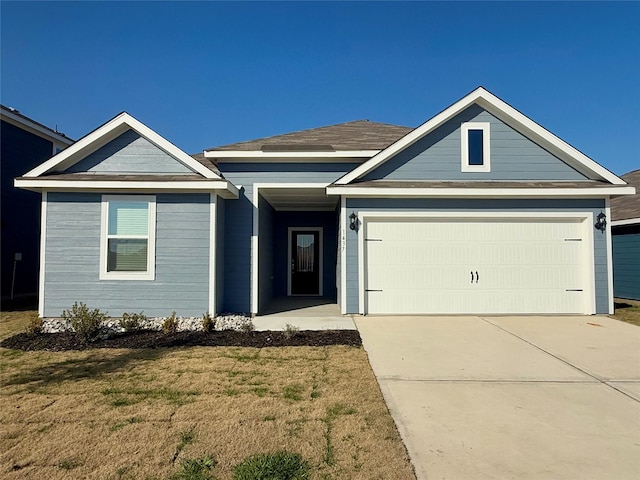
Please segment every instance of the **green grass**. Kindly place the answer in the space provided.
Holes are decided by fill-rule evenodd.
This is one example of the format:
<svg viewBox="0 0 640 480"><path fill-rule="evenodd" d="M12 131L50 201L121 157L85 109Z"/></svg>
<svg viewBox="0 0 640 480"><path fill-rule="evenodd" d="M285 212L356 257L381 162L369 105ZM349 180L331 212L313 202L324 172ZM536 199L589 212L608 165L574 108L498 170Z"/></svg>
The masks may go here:
<svg viewBox="0 0 640 480"><path fill-rule="evenodd" d="M102 394L111 398L111 404L114 406L122 406L133 405L150 399L159 400L163 400L172 405L183 405L193 400L189 397L200 395L200 391L184 391L176 390L164 387L153 389L132 388L127 389L115 388L109 388L102 390Z"/></svg>
<svg viewBox="0 0 640 480"><path fill-rule="evenodd" d="M234 467L233 476L233 480L305 480L309 478L310 473L308 464L299 454L283 451L270 454L260 454L249 457L239 464Z"/></svg>
<svg viewBox="0 0 640 480"><path fill-rule="evenodd" d="M302 394L304 390L303 386L299 384L292 384L286 385L283 389L283 398L294 401L302 401Z"/></svg>

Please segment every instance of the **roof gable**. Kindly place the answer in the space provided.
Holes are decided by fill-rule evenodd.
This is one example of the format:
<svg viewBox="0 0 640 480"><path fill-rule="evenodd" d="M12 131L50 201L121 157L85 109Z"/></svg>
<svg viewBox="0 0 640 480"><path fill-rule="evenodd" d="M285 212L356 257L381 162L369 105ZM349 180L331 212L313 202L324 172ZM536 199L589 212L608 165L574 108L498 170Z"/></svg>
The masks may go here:
<svg viewBox="0 0 640 480"><path fill-rule="evenodd" d="M24 175L24 178L35 178L54 172L73 171L73 166L89 158L85 166L93 166L97 165L96 161L99 157L98 151L104 147L107 151L114 146L111 142L131 130L147 144L162 152L182 165L186 170L196 173L207 179L220 179L219 175L213 170L213 165L210 169L187 154L127 113L123 112L85 136L69 147ZM96 154L93 159L90 158L92 154Z"/></svg>
<svg viewBox="0 0 640 480"><path fill-rule="evenodd" d="M480 86L475 90L435 116L388 147L334 183L338 185L346 185L366 175L423 138L472 105L476 104L533 142L541 146L550 153L587 177L604 181L617 185L625 185L624 181L576 149L548 131L500 99Z"/></svg>
<svg viewBox="0 0 640 480"><path fill-rule="evenodd" d="M590 179L527 138L478 105L474 103L453 117L357 180L359 182L374 181L478 181L582 181ZM461 169L461 154L462 124L472 122L487 124L490 130L491 160L491 170L480 172L466 172Z"/></svg>

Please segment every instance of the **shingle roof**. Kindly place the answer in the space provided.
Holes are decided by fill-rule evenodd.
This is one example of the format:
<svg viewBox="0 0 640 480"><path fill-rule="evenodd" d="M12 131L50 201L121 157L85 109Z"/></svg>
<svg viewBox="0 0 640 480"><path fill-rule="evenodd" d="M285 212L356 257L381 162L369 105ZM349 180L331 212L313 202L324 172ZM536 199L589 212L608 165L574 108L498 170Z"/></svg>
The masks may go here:
<svg viewBox="0 0 640 480"><path fill-rule="evenodd" d="M630 172L620 177L630 185L636 187L636 194L614 198L611 201L611 215L613 221L620 220L624 220L636 218L640 218L640 169Z"/></svg>
<svg viewBox="0 0 640 480"><path fill-rule="evenodd" d="M413 128L374 122L367 120L359 120L350 122L305 130L210 148L206 151L257 151L261 150L276 151L280 150L289 151L326 151L355 150L382 150L410 132Z"/></svg>
<svg viewBox="0 0 640 480"><path fill-rule="evenodd" d="M0 110L10 113L18 117L27 122L30 122L45 130L49 132L53 135L66 138L71 143L75 142L63 133L46 126L21 113L20 111L14 108L5 106L0 104Z"/></svg>

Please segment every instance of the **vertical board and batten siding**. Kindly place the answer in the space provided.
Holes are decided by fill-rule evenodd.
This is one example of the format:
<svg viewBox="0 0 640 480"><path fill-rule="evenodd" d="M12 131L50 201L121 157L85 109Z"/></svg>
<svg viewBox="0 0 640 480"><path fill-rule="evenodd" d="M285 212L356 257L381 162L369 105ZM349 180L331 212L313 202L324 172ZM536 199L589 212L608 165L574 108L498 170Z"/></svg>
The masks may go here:
<svg viewBox="0 0 640 480"><path fill-rule="evenodd" d="M477 105L473 105L457 115L365 176L360 180L512 180L519 181L548 180L568 181L585 180L585 176ZM490 122L490 172L461 172L461 123L470 122Z"/></svg>
<svg viewBox="0 0 640 480"><path fill-rule="evenodd" d="M385 212L463 212L472 214L479 212L591 212L595 217L605 206L604 199L574 199L570 200L530 199L511 199L507 200L487 199L388 199L372 198L362 199L348 198L347 203L347 211L359 214L366 211ZM594 229L593 233L594 249L593 255L595 280L596 313L608 313L608 281L606 235ZM359 313L359 290L358 237L360 233L346 229L346 313Z"/></svg>
<svg viewBox="0 0 640 480"><path fill-rule="evenodd" d="M239 198L226 203L225 237L225 282L223 302L221 308L226 311L237 312L249 312L251 308L251 239L253 231L253 183L330 183L357 167L360 163L318 163L310 162L298 164L282 162L283 163L222 163L218 166L225 178L237 186L242 186Z"/></svg>
<svg viewBox="0 0 640 480"><path fill-rule="evenodd" d="M44 317L58 317L64 309L68 309L76 302L84 302L91 308L99 308L113 316L120 316L123 312L142 311L148 316L169 316L174 309L180 316L200 316L208 310L209 286L209 259L210 249L209 234L210 200L209 194L156 194L156 258L155 281L99 280L100 248L101 195L96 193L48 193L46 236Z"/></svg>
<svg viewBox="0 0 640 480"><path fill-rule="evenodd" d="M194 172L190 169L133 130L129 130L116 138L89 155L79 162L64 171L71 173L81 172L138 174L190 174Z"/></svg>
<svg viewBox="0 0 640 480"><path fill-rule="evenodd" d="M613 255L614 296L620 298L640 300L640 225L633 226L613 227L612 245Z"/></svg>

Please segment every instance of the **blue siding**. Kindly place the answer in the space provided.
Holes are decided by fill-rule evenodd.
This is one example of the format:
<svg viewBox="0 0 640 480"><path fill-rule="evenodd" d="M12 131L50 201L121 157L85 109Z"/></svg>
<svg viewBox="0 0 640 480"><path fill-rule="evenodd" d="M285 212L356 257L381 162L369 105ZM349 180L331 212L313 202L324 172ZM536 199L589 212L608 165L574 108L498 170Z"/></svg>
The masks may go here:
<svg viewBox="0 0 640 480"><path fill-rule="evenodd" d="M22 253L22 260L16 263L14 295L35 294L38 290L39 244L39 236L41 194L34 192L18 189L13 186L13 179L22 175L52 157L53 143L7 122L0 121L0 179L2 236L0 244L0 260L1 274L0 278L1 296L6 297L10 296L15 253Z"/></svg>
<svg viewBox="0 0 640 480"><path fill-rule="evenodd" d="M100 228L100 207L101 195L93 193L49 193L48 198L47 215L46 262L44 316L57 316L77 301L108 312L112 316L118 316L127 311L142 311L149 316L167 316L174 310L181 316L200 316L208 309L209 265L209 194L161 194L156 196L157 209L156 238L156 277L154 281L111 281L99 280Z"/></svg>
<svg viewBox="0 0 640 480"><path fill-rule="evenodd" d="M584 180L586 177L544 149L478 106L473 105L454 117L419 141L398 154L362 178L362 180L535 180ZM461 122L490 122L490 158L491 172L461 172Z"/></svg>
<svg viewBox="0 0 640 480"><path fill-rule="evenodd" d="M357 213L364 211L413 211L436 212L458 211L463 212L550 212L554 211L571 212L592 212L595 216L605 207L604 200L598 199L553 200L549 199L534 200L530 199L513 199L507 200L483 199L356 199L347 199L347 211ZM608 283L606 253L606 235L594 230L594 257L596 308L596 313L608 313ZM346 269L346 299L347 313L359 313L358 245L357 233L347 228Z"/></svg>
<svg viewBox="0 0 640 480"><path fill-rule="evenodd" d="M251 272L251 240L253 224L253 206L251 202L254 183L328 183L336 180L359 165L359 163L318 163L310 162L302 164L281 162L283 163L223 163L218 166L225 178L238 186L243 186L238 200L226 202L225 241L225 282L223 307L226 311L241 312L250 312Z"/></svg>
<svg viewBox="0 0 640 480"><path fill-rule="evenodd" d="M259 201L260 216L259 221L258 271L259 275L258 282L258 300L259 310L263 309L266 304L274 298L274 251L277 245L277 249L286 248L286 242L283 244L274 244L274 216L276 212L266 200L260 196Z"/></svg>
<svg viewBox="0 0 640 480"><path fill-rule="evenodd" d="M129 130L89 155L81 161L70 167L65 171L70 173L79 172L145 174L188 174L193 173L190 169L134 131Z"/></svg>
<svg viewBox="0 0 640 480"><path fill-rule="evenodd" d="M635 233L623 234L617 234L615 226L612 239L613 257L614 291L614 296L620 298L640 300L640 232L637 231L639 227L635 227Z"/></svg>
<svg viewBox="0 0 640 480"><path fill-rule="evenodd" d="M224 303L225 263L225 244L226 240L225 231L226 200L217 196L216 203L216 262L216 273L215 277L216 299L216 314L222 313L222 308Z"/></svg>

